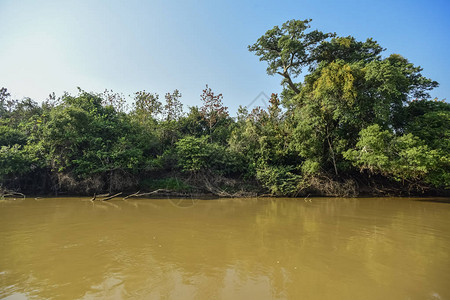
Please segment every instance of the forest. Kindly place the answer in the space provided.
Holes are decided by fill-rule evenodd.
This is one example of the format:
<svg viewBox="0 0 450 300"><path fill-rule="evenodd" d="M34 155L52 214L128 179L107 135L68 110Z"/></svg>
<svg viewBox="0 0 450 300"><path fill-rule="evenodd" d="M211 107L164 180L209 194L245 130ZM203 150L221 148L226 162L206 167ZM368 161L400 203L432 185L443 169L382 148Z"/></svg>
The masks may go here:
<svg viewBox="0 0 450 300"><path fill-rule="evenodd" d="M248 48L267 66L267 74L280 77L283 90L280 94L272 94L268 108L257 107L251 110L241 106L235 116L231 116L224 102L224 96L207 85L200 93L201 106L183 107L182 93L176 89L162 96L143 90L132 95L133 103L129 104L123 95L109 90L98 93L79 90L78 94L49 95L48 99L39 103L29 98L13 99L5 86L0 91L0 191L11 191L35 195L88 195L119 192L130 193L161 190L174 195L212 194L218 196L282 196L435 195L450 195L450 104L444 100L430 99L429 91L439 84L421 74L422 69L398 54L384 55L386 50L373 39L359 41L351 36L340 36L311 29L311 20L291 20L269 30Z"/></svg>

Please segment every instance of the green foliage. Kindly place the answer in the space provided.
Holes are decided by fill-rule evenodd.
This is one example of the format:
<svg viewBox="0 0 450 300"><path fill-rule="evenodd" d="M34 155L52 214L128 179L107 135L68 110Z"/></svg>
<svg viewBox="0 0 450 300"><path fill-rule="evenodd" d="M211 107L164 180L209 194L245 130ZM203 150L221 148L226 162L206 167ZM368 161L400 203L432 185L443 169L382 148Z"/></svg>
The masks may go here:
<svg viewBox="0 0 450 300"><path fill-rule="evenodd" d="M193 106L189 108L189 112L185 118L181 118L179 122L180 122L180 129L183 135L190 136L200 137L208 134L208 127L207 123L202 114L197 106Z"/></svg>
<svg viewBox="0 0 450 300"><path fill-rule="evenodd" d="M440 149L450 154L450 104L442 101L432 100L433 101L421 100L419 101L414 101L409 103L405 110L405 118L407 122L405 126L405 131L413 134L419 137L434 149Z"/></svg>
<svg viewBox="0 0 450 300"><path fill-rule="evenodd" d="M23 175L30 171L32 164L29 158L24 150L18 145L14 145L10 146L0 146L0 180L5 180L10 177L18 176Z"/></svg>
<svg viewBox="0 0 450 300"><path fill-rule="evenodd" d="M255 120L261 125L244 126L240 123L240 128L253 128L253 138L245 137L241 140L257 141L242 145L241 150L252 145L252 155L256 168L268 162L268 165L288 167L309 176L331 173L337 177L352 171L352 165L377 173L400 180L423 181L439 186L446 186L448 147L448 115L442 104L433 104L440 107L434 110L430 104L422 104L418 101L405 105L410 99L430 97L427 92L439 84L421 75L422 69L396 53L383 59L381 55L384 49L375 41L371 39L361 42L352 37L339 37L323 34L316 43L307 43L309 20L303 21L289 21L280 28L276 26L248 48L269 64L267 71L271 75L279 73L289 85L282 93L282 102L286 109L282 123L269 119L267 115ZM273 139L277 135L266 123L276 124L285 131L284 139L290 141L282 159L275 159L280 151L269 151L276 149L282 139L274 143ZM299 74L307 65L311 74L306 75L303 83L293 83L289 76ZM237 148L239 137L245 135L246 130L240 129L231 138L232 146ZM398 136L381 129L394 129ZM296 153L300 159L293 159ZM364 152L370 146L370 152Z"/></svg>
<svg viewBox="0 0 450 300"><path fill-rule="evenodd" d="M144 123L151 122L158 117L162 110L162 104L159 100L159 95L150 93L145 91L140 91L135 93L134 102L134 113L135 117L140 123Z"/></svg>
<svg viewBox="0 0 450 300"><path fill-rule="evenodd" d="M313 159L306 159L302 164L301 166L301 170L304 175L312 175L320 173L320 168L321 166L320 161L317 161Z"/></svg>
<svg viewBox="0 0 450 300"><path fill-rule="evenodd" d="M163 108L164 117L166 121L176 121L180 119L183 115L183 105L179 99L182 95L181 94L178 90L174 90L174 92L172 93L166 93L165 97L166 103Z"/></svg>
<svg viewBox="0 0 450 300"><path fill-rule="evenodd" d="M0 146L11 146L16 144L23 145L26 143L27 138L25 134L21 131L19 130L6 125L0 125Z"/></svg>
<svg viewBox="0 0 450 300"><path fill-rule="evenodd" d="M435 111L433 112L429 112L421 116L414 119L409 125L408 130L419 137L424 140L427 144L436 149L441 149L450 152L450 111Z"/></svg>
<svg viewBox="0 0 450 300"><path fill-rule="evenodd" d="M294 132L293 147L306 159L312 159L320 164L320 170L333 170L336 175L349 168L341 154L349 148L354 147L359 132L364 128L373 124L400 129L404 113L404 102L412 95L424 92L428 87L429 80L425 78L419 73L420 69L414 67L405 60L397 56L382 60L378 59L368 62L364 60L354 63L348 63L343 60L338 60L328 63L322 62L316 70L306 77L301 93L294 97L292 101L292 114L297 123Z"/></svg>
<svg viewBox="0 0 450 300"><path fill-rule="evenodd" d="M313 58L317 63L324 62L330 63L338 60L342 60L348 63L359 62L359 61L368 62L375 60L379 60L381 57L380 53L384 50L377 42L370 38L363 42L357 41L353 36L348 36L346 37L335 37L328 41L324 41L313 50Z"/></svg>
<svg viewBox="0 0 450 300"><path fill-rule="evenodd" d="M86 178L93 174L116 170L125 170L132 172L144 167L145 163L144 157L145 147L138 139L139 127L134 127L129 118L118 113L111 106L101 107L101 99L93 94L82 93L77 97L68 97L63 100L64 104L55 108L51 112L49 120L46 124L43 135L43 143L48 152L48 158L51 168L58 172L70 172L78 176Z"/></svg>
<svg viewBox="0 0 450 300"><path fill-rule="evenodd" d="M262 36L258 39L256 43L248 47L249 51L253 52L261 58L259 60L268 62L267 73L270 75L278 74L283 76L285 82L289 84L290 88L297 93L300 91L292 81L291 76L295 77L299 75L304 67L312 64L314 61L312 54L312 50L316 48L321 42L335 35L328 33L324 33L317 30L309 31L311 20L291 20L286 22L280 27L276 26L269 30Z"/></svg>
<svg viewBox="0 0 450 300"><path fill-rule="evenodd" d="M7 116L8 115L8 111L10 107L9 102L10 104L10 94L7 90L6 88L2 87L0 90L0 118L3 118Z"/></svg>
<svg viewBox="0 0 450 300"><path fill-rule="evenodd" d="M237 163L237 157L225 147L216 143L212 143L208 142L209 136L202 136L200 138L189 136L179 140L176 144L176 151L178 158L179 167L185 172L206 172L211 171L220 174L229 174L236 171Z"/></svg>
<svg viewBox="0 0 450 300"><path fill-rule="evenodd" d="M343 155L361 170L367 170L371 173L377 173L391 177L397 180L411 180L415 181L424 180L437 186L450 187L448 172L444 170L450 166L448 156L439 151L432 149L420 139L410 133L405 135L396 136L387 130L382 130L379 125L372 125L360 132L360 136L355 149L349 150Z"/></svg>
<svg viewBox="0 0 450 300"><path fill-rule="evenodd" d="M256 177L261 182L263 186L267 188L270 192L272 194L280 196L283 195L294 195L298 192L301 176L294 173L292 167L279 165L280 166L274 166L265 165L258 167Z"/></svg>
<svg viewBox="0 0 450 300"><path fill-rule="evenodd" d="M213 140L217 141L218 140L224 142L226 138L224 140L224 135L226 136L228 132L227 128L229 124L227 124L229 120L228 108L224 106L222 102L223 98L222 94L215 95L215 93L206 84L206 87L203 91L201 98L203 104L200 108L200 113L202 117L206 122L208 129L208 133L212 142Z"/></svg>
<svg viewBox="0 0 450 300"><path fill-rule="evenodd" d="M102 105L104 106L108 106L113 107L115 111L124 113L128 108L126 101L123 95L119 93L116 93L111 90L106 90L100 95L99 95L102 99Z"/></svg>
<svg viewBox="0 0 450 300"><path fill-rule="evenodd" d="M210 149L208 149L208 140L207 135L199 138L193 137L187 137L178 141L176 144L176 151L178 156L179 164L183 171L192 172L197 172L203 170L205 170L209 167Z"/></svg>
<svg viewBox="0 0 450 300"><path fill-rule="evenodd" d="M244 121L242 120L236 127L231 134L229 141L230 149L233 153L241 154L244 158L244 162L240 170L249 177L252 177L256 175L256 167L259 156L260 145L259 144L259 129L254 123L249 120Z"/></svg>

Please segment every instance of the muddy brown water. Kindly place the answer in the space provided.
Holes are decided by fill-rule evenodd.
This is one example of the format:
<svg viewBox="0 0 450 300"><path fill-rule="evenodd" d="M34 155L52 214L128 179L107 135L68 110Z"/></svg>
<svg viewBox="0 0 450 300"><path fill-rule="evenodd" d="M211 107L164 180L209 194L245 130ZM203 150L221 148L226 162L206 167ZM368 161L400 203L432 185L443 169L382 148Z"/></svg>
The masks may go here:
<svg viewBox="0 0 450 300"><path fill-rule="evenodd" d="M218 200L172 199L113 200L106 202L91 202L84 198L50 198L46 199L0 200L0 298L9 299L450 299L450 201L446 199L378 198L343 199L338 198L288 199L222 199Z"/></svg>

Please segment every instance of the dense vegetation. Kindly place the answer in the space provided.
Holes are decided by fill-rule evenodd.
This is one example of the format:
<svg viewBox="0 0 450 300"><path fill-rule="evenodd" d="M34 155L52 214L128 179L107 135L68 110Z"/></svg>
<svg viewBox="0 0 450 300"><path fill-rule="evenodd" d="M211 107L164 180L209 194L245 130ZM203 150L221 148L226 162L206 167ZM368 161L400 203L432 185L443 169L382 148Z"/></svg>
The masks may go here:
<svg viewBox="0 0 450 300"><path fill-rule="evenodd" d="M267 64L267 73L281 75L284 89L281 95L272 94L269 108L256 108L249 112L246 107L240 107L236 117L232 119L223 103L223 95L214 93L207 85L201 96L202 107L189 107L188 112L184 112L180 92L167 93L162 102L157 94L141 91L134 95L132 107L127 108L123 95L109 91L99 94L80 91L76 96L65 94L57 98L54 94L40 105L30 99L13 100L5 87L0 90L0 187L31 193L67 193L88 194L104 192L147 190L164 188L180 192L211 192L221 195L264 193L289 196L313 194L334 195L356 195L360 193L448 193L450 186L450 106L447 102L429 99L428 91L439 85L421 74L422 70L397 53L382 57L384 49L374 40L358 41L351 36L343 37L310 29L310 20L293 20L269 30L248 48ZM307 72L300 83L295 79L303 72Z"/></svg>

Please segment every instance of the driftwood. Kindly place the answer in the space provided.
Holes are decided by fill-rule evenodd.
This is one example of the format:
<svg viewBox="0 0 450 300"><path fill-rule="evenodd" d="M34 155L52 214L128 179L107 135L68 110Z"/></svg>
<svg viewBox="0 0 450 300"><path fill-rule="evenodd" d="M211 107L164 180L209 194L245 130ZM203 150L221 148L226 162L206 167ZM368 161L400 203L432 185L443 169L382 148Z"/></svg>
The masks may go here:
<svg viewBox="0 0 450 300"><path fill-rule="evenodd" d="M123 193L121 192L116 194L103 199L101 200L103 201L107 201L112 199L116 197L121 195Z"/></svg>
<svg viewBox="0 0 450 300"><path fill-rule="evenodd" d="M123 199L125 199L133 197L136 197L147 196L162 193L172 193L172 191L165 189L158 189L156 190L151 192L145 193L140 193L139 195L139 192L129 195L128 196Z"/></svg>
<svg viewBox="0 0 450 300"><path fill-rule="evenodd" d="M125 200L131 197L133 197L137 196L140 192L139 190L138 192L131 194L123 198L123 200Z"/></svg>
<svg viewBox="0 0 450 300"><path fill-rule="evenodd" d="M146 193L142 193L135 196L137 197L141 196L145 196L161 193L171 193L172 191L165 189L157 189L157 190L150 192Z"/></svg>
<svg viewBox="0 0 450 300"><path fill-rule="evenodd" d="M24 199L26 198L25 194L18 192L13 191L4 189L5 190L0 189L0 196L1 198L10 197L15 197L19 196L24 198Z"/></svg>
<svg viewBox="0 0 450 300"><path fill-rule="evenodd" d="M107 197L111 195L110 193L105 193L107 194L102 194L96 196L98 197Z"/></svg>
<svg viewBox="0 0 450 300"><path fill-rule="evenodd" d="M96 194L95 192L93 198L90 199L91 202L96 200Z"/></svg>
<svg viewBox="0 0 450 300"><path fill-rule="evenodd" d="M105 194L96 195L96 193L95 192L93 196L90 200L91 202L97 200L97 199L102 201L107 201L118 196L122 194L122 192L121 192L111 196L110 195L109 193ZM98 199L99 198L104 198L102 199Z"/></svg>

